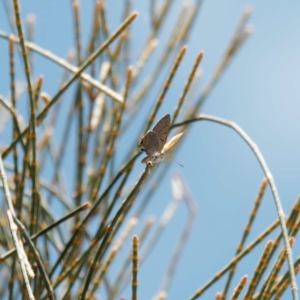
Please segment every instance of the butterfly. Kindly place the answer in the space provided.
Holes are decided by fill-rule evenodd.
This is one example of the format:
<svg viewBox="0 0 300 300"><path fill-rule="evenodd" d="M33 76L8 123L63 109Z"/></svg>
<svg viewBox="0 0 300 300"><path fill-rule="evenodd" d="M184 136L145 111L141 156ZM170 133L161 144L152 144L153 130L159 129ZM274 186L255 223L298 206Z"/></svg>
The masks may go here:
<svg viewBox="0 0 300 300"><path fill-rule="evenodd" d="M169 131L171 118L169 113L159 120L152 130L148 131L142 138L139 144L141 151L145 151L147 155L141 162L152 166L158 167L157 163L163 160L166 154L162 151L166 142L167 136Z"/></svg>

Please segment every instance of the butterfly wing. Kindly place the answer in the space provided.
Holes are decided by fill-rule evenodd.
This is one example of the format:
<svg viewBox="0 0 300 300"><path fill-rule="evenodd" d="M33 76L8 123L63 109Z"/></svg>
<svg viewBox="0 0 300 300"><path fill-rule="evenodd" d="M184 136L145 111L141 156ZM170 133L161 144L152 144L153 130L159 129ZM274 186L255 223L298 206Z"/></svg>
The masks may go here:
<svg viewBox="0 0 300 300"><path fill-rule="evenodd" d="M141 150L146 152L147 155L151 156L155 154L155 153L159 151L160 143L159 137L156 133L152 131L148 131L142 138L140 144Z"/></svg>
<svg viewBox="0 0 300 300"><path fill-rule="evenodd" d="M158 121L158 122L154 127L152 131L156 133L158 135L159 139L159 146L158 151L161 152L166 142L167 136L169 131L171 118L170 119L170 114L168 114Z"/></svg>

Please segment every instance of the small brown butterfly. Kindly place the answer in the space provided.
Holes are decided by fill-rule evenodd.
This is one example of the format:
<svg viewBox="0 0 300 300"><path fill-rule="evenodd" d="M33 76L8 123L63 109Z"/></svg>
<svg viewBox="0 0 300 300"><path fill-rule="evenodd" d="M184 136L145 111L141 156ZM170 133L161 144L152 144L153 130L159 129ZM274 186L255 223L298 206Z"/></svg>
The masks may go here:
<svg viewBox="0 0 300 300"><path fill-rule="evenodd" d="M149 164L152 166L158 167L158 163L164 159L166 154L162 151L166 142L167 136L169 131L171 118L170 119L170 114L167 114L157 122L153 129L147 132L142 138L139 144L141 151L145 151L147 155L141 162L144 163Z"/></svg>

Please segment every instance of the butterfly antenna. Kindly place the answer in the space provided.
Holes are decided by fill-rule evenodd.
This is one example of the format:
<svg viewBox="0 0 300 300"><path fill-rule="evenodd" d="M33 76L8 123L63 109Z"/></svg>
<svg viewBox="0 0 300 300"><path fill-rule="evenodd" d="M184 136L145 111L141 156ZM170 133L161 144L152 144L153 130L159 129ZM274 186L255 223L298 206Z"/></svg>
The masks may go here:
<svg viewBox="0 0 300 300"><path fill-rule="evenodd" d="M172 156L168 155L171 159L183 168L184 168L184 166L176 161Z"/></svg>

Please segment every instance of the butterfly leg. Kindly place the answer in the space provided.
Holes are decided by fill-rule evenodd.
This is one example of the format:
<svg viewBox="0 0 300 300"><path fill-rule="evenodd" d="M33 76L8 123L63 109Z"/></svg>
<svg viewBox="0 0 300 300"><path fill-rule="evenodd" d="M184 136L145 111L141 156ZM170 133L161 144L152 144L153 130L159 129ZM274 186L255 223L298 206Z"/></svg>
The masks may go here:
<svg viewBox="0 0 300 300"><path fill-rule="evenodd" d="M149 160L147 163L148 166L153 167L159 167L159 165L154 161Z"/></svg>
<svg viewBox="0 0 300 300"><path fill-rule="evenodd" d="M151 162L150 160L151 164L151 167L155 167L158 168L159 166L157 162L157 156L155 155L154 154L151 158Z"/></svg>
<svg viewBox="0 0 300 300"><path fill-rule="evenodd" d="M154 156L148 156L144 158L143 159L141 162L141 163L146 164L151 167L159 167L158 163L156 162L157 158L157 157L153 155Z"/></svg>

